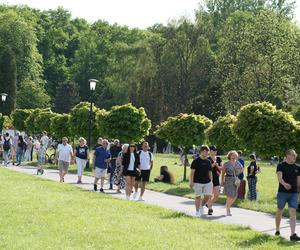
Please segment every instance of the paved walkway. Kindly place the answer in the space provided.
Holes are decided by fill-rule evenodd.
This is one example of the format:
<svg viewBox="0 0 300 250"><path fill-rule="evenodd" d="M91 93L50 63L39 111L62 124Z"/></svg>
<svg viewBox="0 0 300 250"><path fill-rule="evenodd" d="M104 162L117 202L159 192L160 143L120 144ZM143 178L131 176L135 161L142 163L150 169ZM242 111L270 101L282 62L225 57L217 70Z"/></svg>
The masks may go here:
<svg viewBox="0 0 300 250"><path fill-rule="evenodd" d="M227 224L240 225L240 226L249 227L254 230L272 235L275 233L275 220L274 216L266 213L253 211L239 208L232 208L232 212L233 216L229 217L225 216L225 209L223 205L216 205L213 206L214 211L213 216L203 216L203 218L214 221L216 221ZM156 205L168 209L194 216L195 212L194 205L194 201L191 199L148 190L146 190L144 197L146 204ZM65 178L65 182L87 190L93 190L93 177L83 176L82 180L85 184L76 184L77 178L76 174L68 174ZM12 166L7 169L36 176L36 167L18 167ZM290 233L289 220L283 217L281 224L281 234L284 238L289 239ZM55 181L59 181L58 172L57 170L50 170L46 169L43 175L38 177ZM106 184L104 188L106 193L111 195L116 198L125 199L125 195L116 193L114 190L107 190L108 186ZM300 234L300 221L297 221L298 234ZM205 212L207 213L206 207Z"/></svg>

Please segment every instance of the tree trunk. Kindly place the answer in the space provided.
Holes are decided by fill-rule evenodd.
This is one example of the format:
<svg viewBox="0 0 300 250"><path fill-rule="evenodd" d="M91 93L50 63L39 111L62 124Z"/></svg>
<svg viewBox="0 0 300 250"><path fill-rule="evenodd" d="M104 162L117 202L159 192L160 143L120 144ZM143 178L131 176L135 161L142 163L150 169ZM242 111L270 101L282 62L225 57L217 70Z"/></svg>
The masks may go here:
<svg viewBox="0 0 300 250"><path fill-rule="evenodd" d="M187 173L187 153L185 149L184 150L184 172L183 181L186 181L187 179L186 175Z"/></svg>

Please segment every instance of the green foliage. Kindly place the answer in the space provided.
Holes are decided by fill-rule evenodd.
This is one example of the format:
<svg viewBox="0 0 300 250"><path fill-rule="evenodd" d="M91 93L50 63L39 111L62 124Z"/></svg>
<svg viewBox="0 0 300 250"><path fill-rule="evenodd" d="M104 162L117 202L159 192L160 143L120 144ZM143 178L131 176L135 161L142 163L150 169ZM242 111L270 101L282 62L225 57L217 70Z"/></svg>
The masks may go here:
<svg viewBox="0 0 300 250"><path fill-rule="evenodd" d="M1 110L3 114L5 114L9 115L15 109L16 103L16 88L17 74L16 70L17 70L15 54L14 53L10 47L5 47L1 54L1 46L0 48L0 93L5 93L8 95L5 103L1 103Z"/></svg>
<svg viewBox="0 0 300 250"><path fill-rule="evenodd" d="M235 133L234 132L233 127L236 121L236 117L232 115L228 114L226 116L220 117L213 124L206 132L207 137L209 142L212 144L217 145L217 147L223 150L223 151L227 151L235 149L238 149L239 145L238 144L238 139Z"/></svg>
<svg viewBox="0 0 300 250"><path fill-rule="evenodd" d="M16 129L20 131L26 131L25 121L30 115L32 111L33 110L27 109L17 109L11 114L12 122L12 123L15 128Z"/></svg>
<svg viewBox="0 0 300 250"><path fill-rule="evenodd" d="M193 147L191 146L196 145L202 145L205 141L205 131L208 127L212 125L212 121L204 116L192 114L180 114L173 117L169 117L167 120L162 122L157 128L155 133L158 137L166 140L175 146L181 146L185 148Z"/></svg>
<svg viewBox="0 0 300 250"><path fill-rule="evenodd" d="M37 108L38 109L33 109L31 113L27 118L25 121L25 126L27 134L28 133L32 133L30 134L41 132L40 129L39 124L37 122L37 117L38 117L40 113L45 112L51 112L51 110L49 108L45 109L41 109ZM49 120L48 126L50 125L50 121Z"/></svg>
<svg viewBox="0 0 300 250"><path fill-rule="evenodd" d="M43 88L30 81L25 81L18 90L17 93L17 107L21 109L23 109L46 108L50 106L50 98Z"/></svg>
<svg viewBox="0 0 300 250"><path fill-rule="evenodd" d="M37 117L35 119L35 126L36 132L42 133L41 132L45 131L49 132L51 129L51 118L57 115L50 110L42 110L42 111L38 113Z"/></svg>
<svg viewBox="0 0 300 250"><path fill-rule="evenodd" d="M99 127L101 135L105 136L109 138L116 138L123 142L130 142L138 143L142 141L149 133L151 125L151 121L148 119L144 108L137 108L130 104L119 106L115 106L108 112L104 114L100 119Z"/></svg>
<svg viewBox="0 0 300 250"><path fill-rule="evenodd" d="M250 151L255 151L258 155L268 157L276 155L277 156L283 156L288 148L294 147L295 142L296 122L291 114L278 109L272 104L265 102L255 102L257 103L247 105L241 108L241 109L237 116L237 120L234 126L234 132L236 133L244 147Z"/></svg>
<svg viewBox="0 0 300 250"><path fill-rule="evenodd" d="M59 113L68 113L75 105L75 104L79 103L79 99L78 86L73 82L66 82L58 85L56 92L54 110L55 111Z"/></svg>
<svg viewBox="0 0 300 250"><path fill-rule="evenodd" d="M90 103L86 102L81 102L78 104L73 108L72 109L70 113L70 127L71 131L70 131L72 135L78 137L83 136L84 138L88 138L89 132L90 110ZM98 137L100 136L97 124L96 123L96 113L99 112L103 112L93 105L92 114L91 121L92 119L92 129L91 127L92 135L92 142Z"/></svg>
<svg viewBox="0 0 300 250"><path fill-rule="evenodd" d="M14 127L12 123L12 120L10 116L3 116L4 120L3 125L3 129L14 129Z"/></svg>
<svg viewBox="0 0 300 250"><path fill-rule="evenodd" d="M0 114L0 132L2 133L3 128L5 119L3 115L2 114L1 112Z"/></svg>
<svg viewBox="0 0 300 250"><path fill-rule="evenodd" d="M70 122L70 115L68 114L55 114L55 116L51 117L51 129L50 131L52 136L59 140L63 137L65 137L72 138L73 136L71 133L70 125L69 120Z"/></svg>

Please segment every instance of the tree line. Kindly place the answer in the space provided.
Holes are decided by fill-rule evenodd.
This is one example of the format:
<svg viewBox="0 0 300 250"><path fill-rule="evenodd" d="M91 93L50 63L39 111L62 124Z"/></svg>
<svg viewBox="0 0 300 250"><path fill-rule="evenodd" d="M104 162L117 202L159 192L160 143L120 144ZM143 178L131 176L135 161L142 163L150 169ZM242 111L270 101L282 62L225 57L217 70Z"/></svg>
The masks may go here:
<svg viewBox="0 0 300 250"><path fill-rule="evenodd" d="M23 6L0 5L0 91L9 94L7 103L1 106L2 113L9 114L16 108L23 109L49 108L58 113L69 113L74 106L82 101L90 101L92 97L97 106L106 109L131 102L138 107L144 107L154 126L171 116L181 113L192 113L204 115L213 120L228 113L236 114L243 105L259 101L267 101L286 111L294 111L299 107L300 65L300 29L293 21L294 0L250 0L246 1L236 0L206 0L196 9L194 22L184 17L174 20L166 25L156 24L146 29L133 29L100 20L92 24L83 19L72 17L69 11L61 8L42 11ZM88 82L90 78L98 79L99 83L94 94L90 93Z"/></svg>

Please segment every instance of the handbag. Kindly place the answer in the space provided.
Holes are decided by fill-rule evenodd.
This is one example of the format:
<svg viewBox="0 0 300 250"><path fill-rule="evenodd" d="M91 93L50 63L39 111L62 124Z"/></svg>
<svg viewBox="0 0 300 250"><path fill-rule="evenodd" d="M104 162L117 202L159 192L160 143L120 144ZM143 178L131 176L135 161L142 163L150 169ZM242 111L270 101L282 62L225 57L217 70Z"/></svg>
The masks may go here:
<svg viewBox="0 0 300 250"><path fill-rule="evenodd" d="M235 179L235 182L234 183L237 188L239 187L241 183L240 179L236 176L234 167L233 166L233 171Z"/></svg>

